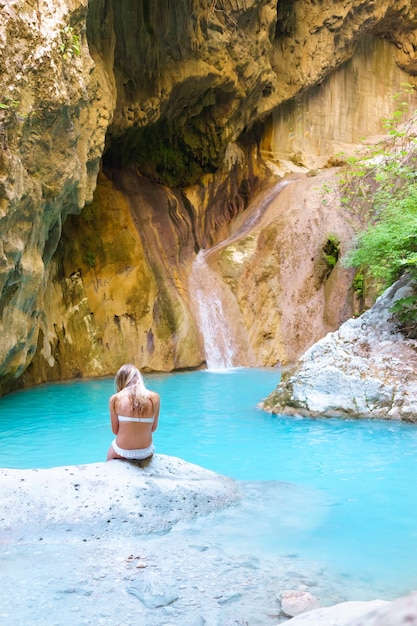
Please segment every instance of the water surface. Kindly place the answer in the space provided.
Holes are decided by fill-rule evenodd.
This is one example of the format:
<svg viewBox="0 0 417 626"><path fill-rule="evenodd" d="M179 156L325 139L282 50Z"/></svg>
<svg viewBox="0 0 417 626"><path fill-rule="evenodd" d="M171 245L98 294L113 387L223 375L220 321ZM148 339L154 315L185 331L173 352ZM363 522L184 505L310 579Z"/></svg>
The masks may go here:
<svg viewBox="0 0 417 626"><path fill-rule="evenodd" d="M245 546L259 554L293 555L314 560L349 580L362 580L365 598L402 595L417 586L417 471L417 430L414 425L384 421L327 419L315 420L272 415L262 411L257 405L277 384L280 375L273 369L235 369L222 372L201 371L145 376L147 384L161 395L160 425L155 435L156 452L179 457L239 480L247 496L239 510L227 510L213 518L197 520L200 531L239 550ZM10 395L0 400L0 420L1 432L0 467L24 468L91 463L104 460L112 437L108 413L108 398L114 391L112 379L46 385Z"/></svg>

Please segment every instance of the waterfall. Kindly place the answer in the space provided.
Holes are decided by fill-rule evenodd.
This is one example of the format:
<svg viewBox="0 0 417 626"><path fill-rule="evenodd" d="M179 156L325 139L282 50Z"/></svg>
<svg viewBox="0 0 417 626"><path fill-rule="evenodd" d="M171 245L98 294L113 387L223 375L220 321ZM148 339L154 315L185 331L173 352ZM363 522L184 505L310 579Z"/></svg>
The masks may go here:
<svg viewBox="0 0 417 626"><path fill-rule="evenodd" d="M194 262L190 277L190 290L204 343L205 356L208 369L216 370L244 366L253 366L257 364L248 339L248 334L244 326L241 313L235 298L228 286L215 271L211 269L208 259L218 251L243 237L258 225L266 209L277 196L291 180L282 180L261 195L255 201L236 222L236 227L233 233L225 240L217 244L209 250L200 250Z"/></svg>
<svg viewBox="0 0 417 626"><path fill-rule="evenodd" d="M229 238L210 249L212 250L229 245L234 241L243 237L256 227L259 223L267 208L280 193L291 181L291 179L285 179L277 183L269 189L260 194L251 204L246 211L238 216L235 221L235 226Z"/></svg>
<svg viewBox="0 0 417 626"><path fill-rule="evenodd" d="M206 261L207 251L201 250L198 254L191 273L191 286L194 297L201 332L204 339L204 345L207 367L214 370L231 368L237 366L234 347L236 343L224 312L222 295L223 289L216 274L210 269Z"/></svg>

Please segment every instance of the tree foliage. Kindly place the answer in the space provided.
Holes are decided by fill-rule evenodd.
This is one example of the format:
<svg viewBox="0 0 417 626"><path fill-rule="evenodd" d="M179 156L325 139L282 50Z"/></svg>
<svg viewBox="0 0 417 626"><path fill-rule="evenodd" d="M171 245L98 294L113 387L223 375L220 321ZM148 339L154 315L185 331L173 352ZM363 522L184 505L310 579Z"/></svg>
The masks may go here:
<svg viewBox="0 0 417 626"><path fill-rule="evenodd" d="M344 264L365 270L377 286L377 291L380 292L397 280L407 269L417 280L417 184L410 184L401 190L403 197L393 194L391 198L387 198L378 208L375 217L367 228L356 237L355 245L347 254L344 259Z"/></svg>
<svg viewBox="0 0 417 626"><path fill-rule="evenodd" d="M416 335L417 311L417 140L415 134L417 126L417 110L410 114L407 102L400 100L398 108L390 118L384 121L389 136L363 158L351 158L340 181L341 201L356 214L363 226L354 238L351 248L342 260L343 265L358 269L353 284L360 287L362 298L368 290L377 295L407 272L416 286L416 295L398 301L392 310L403 329L407 327L409 334ZM401 123L406 112L408 121Z"/></svg>

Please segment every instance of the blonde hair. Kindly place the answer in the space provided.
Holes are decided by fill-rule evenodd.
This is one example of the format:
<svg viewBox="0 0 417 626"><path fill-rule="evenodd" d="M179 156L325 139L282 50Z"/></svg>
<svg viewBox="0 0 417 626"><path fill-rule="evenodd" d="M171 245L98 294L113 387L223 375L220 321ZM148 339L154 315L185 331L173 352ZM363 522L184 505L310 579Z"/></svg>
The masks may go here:
<svg viewBox="0 0 417 626"><path fill-rule="evenodd" d="M130 395L131 406L133 411L141 412L145 407L146 403L149 398L149 392L146 388L140 371L132 364L124 364L118 371L115 378L115 383L116 391L119 392L123 389L132 387Z"/></svg>

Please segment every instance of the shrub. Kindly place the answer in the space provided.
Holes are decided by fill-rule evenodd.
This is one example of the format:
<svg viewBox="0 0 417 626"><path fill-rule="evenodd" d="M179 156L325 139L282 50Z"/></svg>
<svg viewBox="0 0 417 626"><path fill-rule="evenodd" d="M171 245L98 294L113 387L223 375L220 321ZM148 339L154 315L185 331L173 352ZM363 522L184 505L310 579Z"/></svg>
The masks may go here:
<svg viewBox="0 0 417 626"><path fill-rule="evenodd" d="M365 226L364 230L356 234L351 248L342 260L342 265L357 268L353 289L363 298L368 289L374 294L378 295L406 272L417 286L417 141L415 136L415 128L417 124L417 110L410 116L405 124L400 124L403 114L407 111L408 103L401 101L398 110L384 123L390 137L380 144L362 159L351 159L340 181L341 201L357 215ZM417 295L397 301L392 310L401 328L411 336L417 328Z"/></svg>

